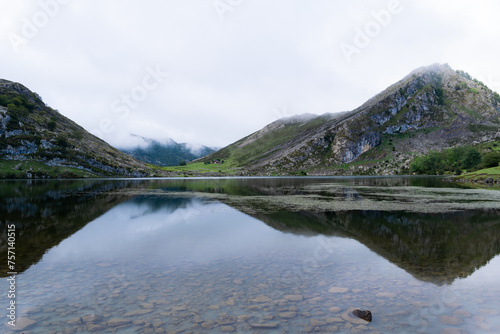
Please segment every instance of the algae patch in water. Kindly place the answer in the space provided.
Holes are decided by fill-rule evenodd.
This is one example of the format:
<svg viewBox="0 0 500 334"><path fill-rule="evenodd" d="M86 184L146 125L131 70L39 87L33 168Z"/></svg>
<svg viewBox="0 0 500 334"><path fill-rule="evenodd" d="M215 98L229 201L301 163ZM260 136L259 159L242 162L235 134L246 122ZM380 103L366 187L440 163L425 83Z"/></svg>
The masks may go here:
<svg viewBox="0 0 500 334"><path fill-rule="evenodd" d="M303 211L316 212L369 211L397 211L423 213L442 213L469 210L492 209L500 209L500 192L481 189L435 188L405 186L395 187L380 187L352 185L348 186L337 184L325 183L301 186L292 194L257 194L244 196L227 193L203 191L178 191L171 189L123 190L127 195L146 196L173 197L181 198L190 197L196 197L211 201L220 201L248 213L270 213L285 210L295 212Z"/></svg>

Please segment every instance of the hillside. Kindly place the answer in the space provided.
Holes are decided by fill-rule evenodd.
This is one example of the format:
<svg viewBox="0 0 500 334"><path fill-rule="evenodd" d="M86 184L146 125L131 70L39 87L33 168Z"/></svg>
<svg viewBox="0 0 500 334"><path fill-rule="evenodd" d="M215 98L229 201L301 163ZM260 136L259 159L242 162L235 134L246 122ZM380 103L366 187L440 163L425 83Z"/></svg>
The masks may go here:
<svg viewBox="0 0 500 334"><path fill-rule="evenodd" d="M472 78L465 72L452 70L448 65L435 64L430 66L419 68L352 111L318 116L308 114L277 120L258 131L206 157L201 161L223 160L232 167L244 169L253 174L292 174L300 172L312 175L391 174L408 173L409 164L415 156L433 150L439 150L460 145L493 141L500 131L500 95L492 91L482 83Z"/></svg>
<svg viewBox="0 0 500 334"><path fill-rule="evenodd" d="M105 142L91 134L77 124L46 105L41 99L39 95L31 91L21 84L5 80L0 80L0 177L13 178L85 177L108 176L122 176L133 177L155 175L160 175L145 164L114 148Z"/></svg>
<svg viewBox="0 0 500 334"><path fill-rule="evenodd" d="M147 163L159 166L175 166L180 164L183 162L189 162L207 155L216 151L216 150L202 145L198 146L187 144L189 143L178 143L171 139L163 140L162 142L149 138L148 138L131 135L139 138L145 145L132 148L119 148L122 152L126 153L139 160Z"/></svg>

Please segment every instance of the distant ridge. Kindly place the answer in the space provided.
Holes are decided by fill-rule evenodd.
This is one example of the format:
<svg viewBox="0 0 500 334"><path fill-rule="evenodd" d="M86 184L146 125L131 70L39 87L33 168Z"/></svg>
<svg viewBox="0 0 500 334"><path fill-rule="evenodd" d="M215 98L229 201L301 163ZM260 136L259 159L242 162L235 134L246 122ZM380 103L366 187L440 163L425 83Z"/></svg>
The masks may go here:
<svg viewBox="0 0 500 334"><path fill-rule="evenodd" d="M185 143L178 143L169 138L160 141L132 134L131 136L135 137L141 140L146 145L141 145L131 148L121 148L120 150L132 156L137 159L147 163L159 166L175 166L180 164L183 162L189 162L207 155L216 151L216 148L211 148L201 145L197 145Z"/></svg>

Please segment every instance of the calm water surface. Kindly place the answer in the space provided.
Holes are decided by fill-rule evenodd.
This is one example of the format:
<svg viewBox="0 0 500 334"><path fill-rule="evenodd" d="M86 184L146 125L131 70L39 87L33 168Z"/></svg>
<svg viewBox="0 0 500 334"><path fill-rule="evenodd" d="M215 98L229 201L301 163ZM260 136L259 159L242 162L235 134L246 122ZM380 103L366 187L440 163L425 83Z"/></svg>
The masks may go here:
<svg viewBox="0 0 500 334"><path fill-rule="evenodd" d="M3 324L0 332L47 333L297 333L311 332L332 333L500 333L500 211L497 207L499 191L452 188L438 179L416 178L250 178L241 179L48 181L44 182L8 181L0 183L0 206L3 238L1 248L6 255L5 233L9 224L16 224L16 328ZM406 209L417 197L424 207L446 204L447 196L453 203L459 197L464 204L474 202L475 208L425 211L416 206L415 211L376 209L360 210L364 204L392 201ZM370 310L374 317L371 323L352 316L352 309ZM7 278L0 283L2 310L9 306ZM2 278L9 269L2 263ZM291 204L282 199L295 199ZM299 202L310 203L302 208Z"/></svg>

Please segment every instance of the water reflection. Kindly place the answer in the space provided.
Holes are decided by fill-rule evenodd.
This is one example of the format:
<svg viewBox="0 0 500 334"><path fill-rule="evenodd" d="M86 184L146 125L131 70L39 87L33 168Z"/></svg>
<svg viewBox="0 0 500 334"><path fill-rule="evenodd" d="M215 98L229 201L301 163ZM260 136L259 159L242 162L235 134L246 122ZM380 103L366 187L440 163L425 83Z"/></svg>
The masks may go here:
<svg viewBox="0 0 500 334"><path fill-rule="evenodd" d="M399 212L395 213L367 211L363 212L319 213L302 212L296 213L282 212L270 214L254 214L257 218L276 229L285 232L308 235L314 233L352 238L360 242L399 267L409 272L417 279L441 285L446 283L450 284L457 278L466 277L482 266L486 265L488 261L500 253L500 211L492 210L490 211L466 212L443 214L420 214Z"/></svg>
<svg viewBox="0 0 500 334"><path fill-rule="evenodd" d="M89 222L101 215L127 198L126 196L112 196L108 194L117 189L137 186L129 181L77 181L69 180L65 181L0 181L0 232L5 235L7 225L14 223L17 231L16 258L16 270L23 273L30 265L39 261L45 252L85 226ZM7 246L5 242L6 238L2 238L0 242L0 251L6 253ZM1 266L2 270L1 276L5 278L7 270L7 263L2 262Z"/></svg>
<svg viewBox="0 0 500 334"><path fill-rule="evenodd" d="M495 283L500 277L498 270L498 211L430 215L396 212L289 212L283 209L264 214L255 207L251 216L211 198L175 196L187 191L207 190L206 180L192 184L181 191L177 180L171 183L155 181L132 185L131 193L120 191L130 186L112 188L93 199L87 195L102 185L81 188L58 197L88 221L83 228L61 240L46 252L42 260L19 276L19 314L30 321L26 329L35 332L72 332L161 333L178 330L185 333L258 332L269 333L337 332L346 333L371 330L381 332L432 332L466 330L470 332L497 332L500 328L498 313L500 288ZM301 187L283 181L280 191L269 179L259 185L236 190L245 196L267 193L301 193ZM372 323L360 323L348 316L351 308L370 309L374 316ZM233 185L218 181L207 189L211 192L231 192ZM59 214L59 205L54 205L46 224L51 224ZM131 197L124 196L143 189L155 190ZM82 202L98 207L92 214L84 216L89 207ZM33 236L39 230L44 238L49 236L39 228L28 233ZM107 199L106 205L98 206L100 199Z"/></svg>
<svg viewBox="0 0 500 334"><path fill-rule="evenodd" d="M205 202L214 200L174 196L187 192L225 194L234 197L290 196L305 194L304 187L324 183L326 179L288 178L264 178L260 179L146 180L115 180L44 182L0 182L2 198L0 204L2 229L5 234L7 224L15 222L23 238L18 247L18 272L23 271L42 257L44 253L108 211L114 215L108 232L98 234L87 228L85 233L94 233L96 242L104 235L127 231L129 237L191 220L193 215L200 215L209 222L212 216L209 212L202 211ZM310 236L315 234L353 238L419 279L437 284L451 283L454 279L468 276L500 252L500 212L496 210L481 210L440 214L426 214L399 212L367 211L322 212L312 211L289 211L287 207L275 208L270 212L261 211L262 202L251 202L225 201L232 207L251 215L275 229L283 232ZM384 187L407 186L412 184L442 186L438 178L341 178L327 180L340 185L328 194L332 198L341 198L347 201L360 201L365 197L371 196L372 189L387 189ZM216 222L212 222L204 229L193 225L189 236L194 240L197 235L214 237ZM101 240L108 245L107 253L114 249L118 252L126 252L126 247L122 249ZM131 245L138 240L129 240L123 236L116 239L125 245ZM130 221L138 223L130 225L122 222L128 221L131 210L135 214ZM153 216L147 223L139 224L144 216ZM167 199L157 194L174 193ZM152 245L157 244L154 233L148 238L153 238ZM6 244L2 242L0 248L5 250ZM168 214L168 220L159 218ZM155 189L162 192L147 193ZM7 271L2 263L4 276ZM116 206L126 201L126 205Z"/></svg>
<svg viewBox="0 0 500 334"><path fill-rule="evenodd" d="M19 273L18 314L26 319L26 329L35 332L60 331L75 332L158 333L176 330L187 333L254 332L352 332L370 329L381 332L436 332L462 329L471 332L496 332L500 329L498 273L500 246L498 210L484 210L431 214L390 211L300 211L274 205L271 211L262 207L262 199L272 196L306 196L323 188L317 186L326 182L335 183L334 191L325 191L330 200L354 203L374 195L373 184L381 192L397 185L408 186L412 179L302 179L266 179L73 181L66 183L2 183L2 226L15 221L18 231ZM360 323L348 316L351 308L370 309L374 315L373 323ZM0 286L5 291L4 280Z"/></svg>
<svg viewBox="0 0 500 334"><path fill-rule="evenodd" d="M161 200L153 198L139 197L121 204L87 225L85 229L64 241L58 247L57 256L66 261L71 261L76 258L91 261L112 261L122 263L136 259L149 264L157 264L165 260L171 264L188 261L194 263L204 263L229 256L231 257L251 254L255 248L255 240L259 240L259 246L265 245L266 241L258 237L264 225L259 229L255 224L244 224L243 216L232 222L221 220L221 217L225 219L235 212L223 204L209 203L196 199L177 199ZM47 260L52 255L47 254Z"/></svg>

